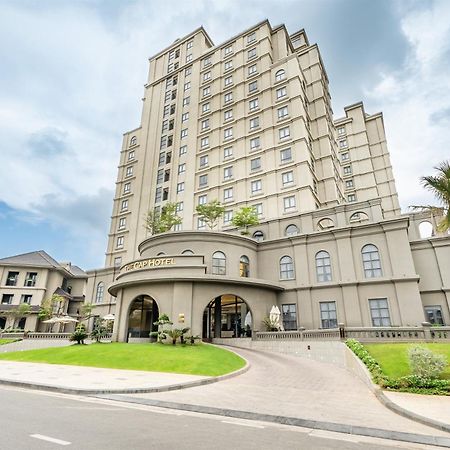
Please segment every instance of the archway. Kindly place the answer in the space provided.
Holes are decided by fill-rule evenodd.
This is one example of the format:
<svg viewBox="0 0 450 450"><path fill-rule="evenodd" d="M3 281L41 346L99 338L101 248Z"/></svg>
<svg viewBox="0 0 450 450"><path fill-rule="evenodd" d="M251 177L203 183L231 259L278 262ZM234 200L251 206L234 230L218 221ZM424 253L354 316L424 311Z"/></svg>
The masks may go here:
<svg viewBox="0 0 450 450"><path fill-rule="evenodd" d="M128 324L127 341L131 338L145 339L150 337L150 332L157 331L157 327L153 324L158 320L159 314L159 309L155 300L148 296L142 295L133 300L130 306L128 316Z"/></svg>
<svg viewBox="0 0 450 450"><path fill-rule="evenodd" d="M6 327L6 321L7 321L6 317L0 317L0 330L5 329Z"/></svg>
<svg viewBox="0 0 450 450"><path fill-rule="evenodd" d="M252 328L252 314L250 309L246 302L241 298L235 295L227 294L215 298L208 304L204 311L203 318L203 339L242 337L250 337Z"/></svg>

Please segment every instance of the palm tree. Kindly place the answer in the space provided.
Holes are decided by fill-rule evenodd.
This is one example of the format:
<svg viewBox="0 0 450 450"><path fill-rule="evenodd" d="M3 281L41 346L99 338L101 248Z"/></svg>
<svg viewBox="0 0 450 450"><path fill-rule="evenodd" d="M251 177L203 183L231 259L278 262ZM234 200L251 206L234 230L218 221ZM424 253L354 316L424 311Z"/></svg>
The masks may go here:
<svg viewBox="0 0 450 450"><path fill-rule="evenodd" d="M443 216L442 220L437 224L437 230L443 232L450 230L450 161L444 161L434 168L438 171L437 175L425 176L421 178L422 185L427 189L432 192L442 205L442 207L430 206L412 206L413 209L427 210L434 214L438 212Z"/></svg>

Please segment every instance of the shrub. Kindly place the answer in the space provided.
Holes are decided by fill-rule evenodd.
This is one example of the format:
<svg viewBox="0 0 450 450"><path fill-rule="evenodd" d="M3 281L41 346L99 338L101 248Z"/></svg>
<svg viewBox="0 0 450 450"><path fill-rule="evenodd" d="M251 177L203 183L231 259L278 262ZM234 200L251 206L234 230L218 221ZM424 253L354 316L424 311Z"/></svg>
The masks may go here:
<svg viewBox="0 0 450 450"><path fill-rule="evenodd" d="M97 319L95 322L94 327L90 335L91 339L95 339L97 343L98 342L101 342L101 339L106 337L107 333L107 329L106 327L101 319Z"/></svg>
<svg viewBox="0 0 450 450"><path fill-rule="evenodd" d="M414 346L409 349L408 352L409 364L413 375L420 378L433 379L439 378L446 366L446 357L443 355L439 355L424 347Z"/></svg>
<svg viewBox="0 0 450 450"><path fill-rule="evenodd" d="M84 340L88 337L85 327L83 324L81 324L77 326L75 330L72 334L69 339L71 341L76 341L77 344L84 344Z"/></svg>

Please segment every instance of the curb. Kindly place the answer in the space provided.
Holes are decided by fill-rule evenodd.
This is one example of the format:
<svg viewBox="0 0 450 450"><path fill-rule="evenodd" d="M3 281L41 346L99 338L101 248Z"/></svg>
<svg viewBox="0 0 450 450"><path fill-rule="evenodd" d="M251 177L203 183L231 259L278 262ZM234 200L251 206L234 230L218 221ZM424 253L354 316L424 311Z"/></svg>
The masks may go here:
<svg viewBox="0 0 450 450"><path fill-rule="evenodd" d="M222 416L249 420L281 424L285 425L336 432L346 434L363 436L394 440L412 443L438 446L450 448L450 438L437 436L424 435L358 426L329 422L275 415L238 410L224 409L206 406L137 398L120 395L114 396L102 395L92 397L121 402L130 403L163 408L180 410L198 413Z"/></svg>
<svg viewBox="0 0 450 450"><path fill-rule="evenodd" d="M0 385L4 385L52 392L75 395L90 395L113 394L131 394L154 393L171 391L206 385L218 382L241 375L249 370L251 366L247 359L240 355L239 356L246 362L245 366L233 372L218 376L205 378L188 382L169 385L151 388L109 389L86 389L68 388L45 384L37 383L30 383L19 381L4 379L0 379ZM230 350L233 353L237 354L237 353Z"/></svg>
<svg viewBox="0 0 450 450"><path fill-rule="evenodd" d="M382 405L401 416L425 425L432 427L441 431L450 432L450 424L438 421L415 413L401 406L394 402L386 396L383 389L372 381L372 378L367 368L361 360L353 353L351 349L347 347L348 351L348 354L352 356L363 371L356 373L347 367L347 368L352 374L362 380L369 388ZM364 374L364 380L362 375L361 377L361 372Z"/></svg>

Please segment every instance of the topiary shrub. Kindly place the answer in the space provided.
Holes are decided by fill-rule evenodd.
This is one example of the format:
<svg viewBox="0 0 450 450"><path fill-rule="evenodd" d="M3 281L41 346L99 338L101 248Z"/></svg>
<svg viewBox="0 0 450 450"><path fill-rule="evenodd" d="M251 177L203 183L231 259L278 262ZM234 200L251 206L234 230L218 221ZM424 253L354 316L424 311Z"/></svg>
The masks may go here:
<svg viewBox="0 0 450 450"><path fill-rule="evenodd" d="M437 379L445 369L447 361L445 356L433 353L430 349L419 346L416 346L409 348L408 353L409 364L413 375L420 378L431 379Z"/></svg>
<svg viewBox="0 0 450 450"><path fill-rule="evenodd" d="M72 341L76 342L78 344L85 344L84 341L88 336L84 325L82 324L81 324L77 326L75 330L70 337L69 340Z"/></svg>

